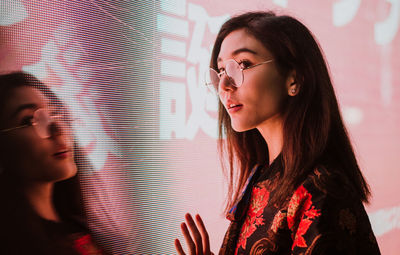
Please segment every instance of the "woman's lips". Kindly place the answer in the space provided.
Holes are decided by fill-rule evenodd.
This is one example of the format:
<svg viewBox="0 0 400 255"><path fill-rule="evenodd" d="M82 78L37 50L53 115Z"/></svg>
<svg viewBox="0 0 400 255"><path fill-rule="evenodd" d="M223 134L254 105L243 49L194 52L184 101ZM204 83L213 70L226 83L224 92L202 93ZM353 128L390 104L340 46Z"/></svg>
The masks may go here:
<svg viewBox="0 0 400 255"><path fill-rule="evenodd" d="M54 157L58 159L64 159L70 157L71 153L70 151L66 150L65 151L61 151L53 154Z"/></svg>
<svg viewBox="0 0 400 255"><path fill-rule="evenodd" d="M229 113L234 113L240 110L243 106L242 104L241 104L237 101L233 99L229 98L225 101L225 106L226 108Z"/></svg>
<svg viewBox="0 0 400 255"><path fill-rule="evenodd" d="M239 104L237 105L231 106L228 108L228 112L230 113L234 113L240 110L241 108L242 110L243 105Z"/></svg>

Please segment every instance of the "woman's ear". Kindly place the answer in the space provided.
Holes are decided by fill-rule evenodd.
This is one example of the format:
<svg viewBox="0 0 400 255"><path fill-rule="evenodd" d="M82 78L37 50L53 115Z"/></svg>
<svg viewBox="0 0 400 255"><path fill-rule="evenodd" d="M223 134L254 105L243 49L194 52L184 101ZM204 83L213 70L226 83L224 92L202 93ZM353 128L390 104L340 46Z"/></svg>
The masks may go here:
<svg viewBox="0 0 400 255"><path fill-rule="evenodd" d="M290 71L288 76L286 80L286 85L287 91L289 96L296 96L298 93L300 88L298 82L297 84L296 76L296 72L297 71L293 70L291 71Z"/></svg>

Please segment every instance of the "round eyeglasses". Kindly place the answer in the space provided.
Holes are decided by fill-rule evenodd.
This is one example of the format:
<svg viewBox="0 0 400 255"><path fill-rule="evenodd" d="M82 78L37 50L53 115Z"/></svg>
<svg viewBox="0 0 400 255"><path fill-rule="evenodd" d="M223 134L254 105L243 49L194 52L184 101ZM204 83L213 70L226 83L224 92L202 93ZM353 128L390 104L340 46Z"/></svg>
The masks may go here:
<svg viewBox="0 0 400 255"><path fill-rule="evenodd" d="M25 128L31 126L33 126L37 134L43 139L51 137L52 133L51 127L53 123L57 121L57 124L60 125L60 123L66 123L66 119L65 116L61 115L50 115L48 111L43 108L39 108L33 114L33 118L30 120L29 124L26 124L19 126L11 128L0 130L1 133L7 132L18 129ZM64 130L64 125L63 127L62 127Z"/></svg>
<svg viewBox="0 0 400 255"><path fill-rule="evenodd" d="M218 94L218 90L220 81L223 74L227 75L231 84L236 87L240 87L243 83L244 79L243 71L263 64L269 63L273 61L273 59L265 61L260 63L245 67L241 67L240 64L233 59L226 60L225 69L218 73L217 71L210 67L209 70L206 74L206 84L209 89L214 93Z"/></svg>

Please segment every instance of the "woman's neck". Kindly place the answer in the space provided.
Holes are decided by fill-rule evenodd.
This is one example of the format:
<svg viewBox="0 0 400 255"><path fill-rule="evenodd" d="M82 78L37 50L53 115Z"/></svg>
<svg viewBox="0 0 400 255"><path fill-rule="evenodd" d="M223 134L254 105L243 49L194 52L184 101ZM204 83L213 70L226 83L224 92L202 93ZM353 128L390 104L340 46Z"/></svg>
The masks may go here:
<svg viewBox="0 0 400 255"><path fill-rule="evenodd" d="M283 129L282 120L280 116L276 116L263 123L259 126L257 128L263 137L266 142L268 146L269 158L269 164L271 164L276 157L281 153L283 144Z"/></svg>
<svg viewBox="0 0 400 255"><path fill-rule="evenodd" d="M31 204L35 212L41 217L48 220L55 221L61 221L56 211L52 200L54 184L52 183L32 183L25 187L24 191L29 203Z"/></svg>

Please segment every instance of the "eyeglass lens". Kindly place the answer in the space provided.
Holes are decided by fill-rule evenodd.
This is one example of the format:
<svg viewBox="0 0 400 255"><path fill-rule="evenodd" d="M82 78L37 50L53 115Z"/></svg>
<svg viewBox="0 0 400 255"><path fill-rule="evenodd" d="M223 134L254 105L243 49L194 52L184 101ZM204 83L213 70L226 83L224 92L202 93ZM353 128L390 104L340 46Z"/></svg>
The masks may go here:
<svg viewBox="0 0 400 255"><path fill-rule="evenodd" d="M50 116L50 115L47 110L42 109L38 109L34 114L34 121L35 123L34 127L38 135L42 138L49 138L51 135L51 131L50 126L53 122L57 121L57 125L61 127L58 128L64 128L60 126L62 122L64 122L60 119L59 121L60 116Z"/></svg>
<svg viewBox="0 0 400 255"><path fill-rule="evenodd" d="M226 62L225 69L225 75L227 75L231 82L233 86L240 87L243 81L243 74L241 69L239 65L235 60L231 59ZM220 76L214 69L210 68L209 71L208 84L212 85L214 90L216 90L213 92L218 92L218 89L220 81Z"/></svg>
<svg viewBox="0 0 400 255"><path fill-rule="evenodd" d="M234 60L230 60L228 61L227 61L225 69L227 74L232 80L234 86L238 87L242 85L243 79L243 74L241 69L238 63Z"/></svg>

